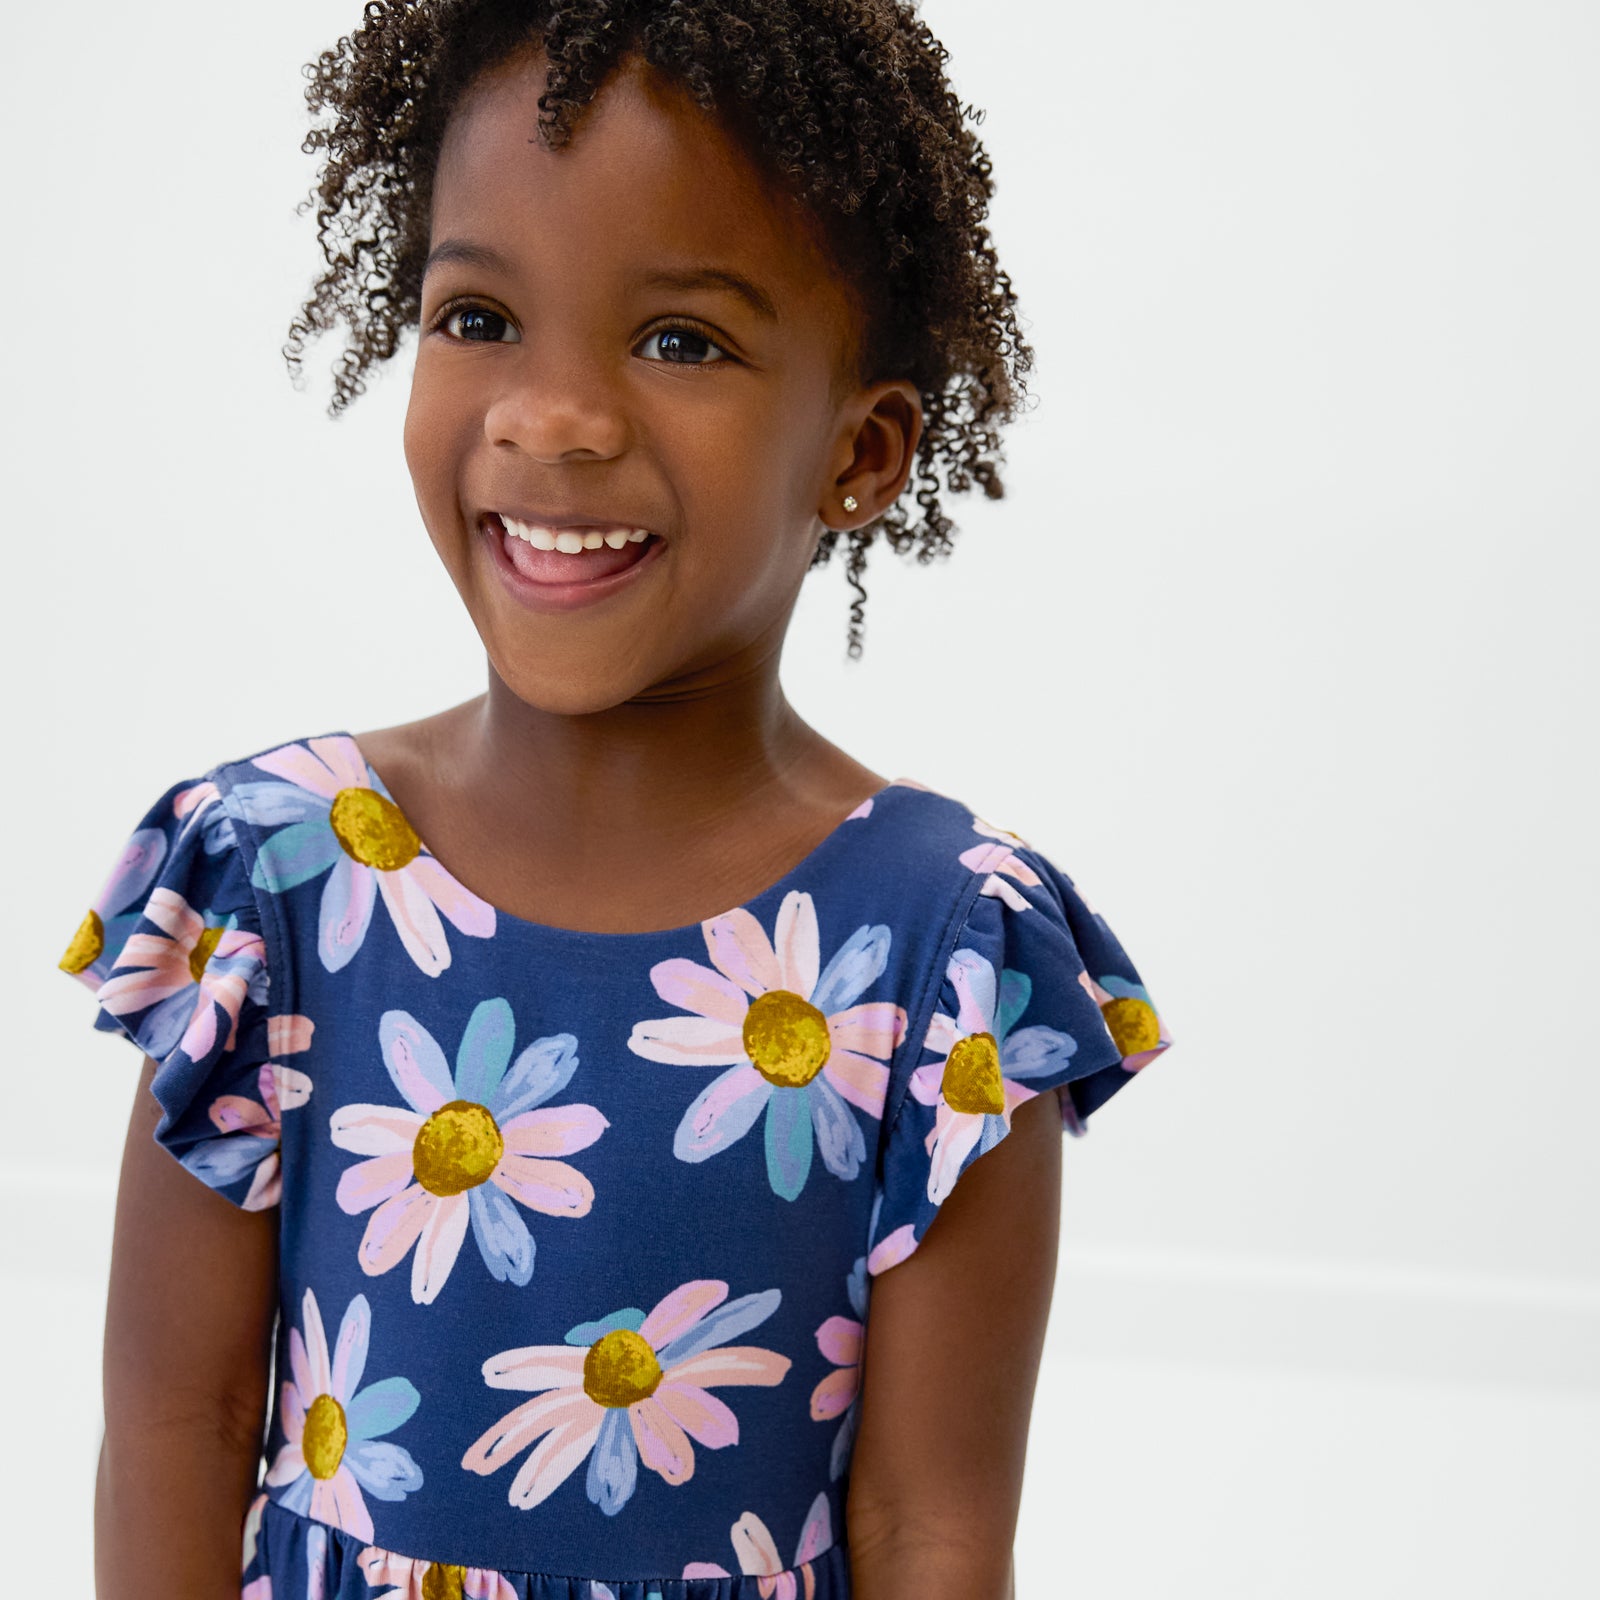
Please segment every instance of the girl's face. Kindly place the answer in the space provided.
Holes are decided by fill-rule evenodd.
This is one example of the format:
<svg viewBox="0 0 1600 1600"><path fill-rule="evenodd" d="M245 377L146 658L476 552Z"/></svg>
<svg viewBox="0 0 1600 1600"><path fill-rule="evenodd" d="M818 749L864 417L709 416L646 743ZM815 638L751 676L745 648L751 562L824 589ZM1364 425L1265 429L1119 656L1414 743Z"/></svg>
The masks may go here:
<svg viewBox="0 0 1600 1600"><path fill-rule="evenodd" d="M843 374L858 328L851 299L814 243L800 209L770 189L726 133L677 88L629 57L587 110L566 149L548 151L534 133L543 59L531 56L484 75L454 113L438 163L416 365L403 442L424 524L477 626L496 674L526 704L566 715L707 688L775 655L822 528L858 524L893 502L908 475L921 417L915 387L896 381L858 390ZM501 515L650 529L650 540L576 554L531 552L532 582L511 561ZM753 295L698 275L709 271L746 280ZM862 502L853 516L840 509L846 491Z"/></svg>

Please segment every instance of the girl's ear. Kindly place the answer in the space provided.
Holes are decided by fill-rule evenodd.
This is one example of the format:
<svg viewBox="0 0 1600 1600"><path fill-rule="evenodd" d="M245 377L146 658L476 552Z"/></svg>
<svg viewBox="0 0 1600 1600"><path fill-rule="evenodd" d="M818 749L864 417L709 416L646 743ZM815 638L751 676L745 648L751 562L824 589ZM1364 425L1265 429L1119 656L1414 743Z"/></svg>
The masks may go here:
<svg viewBox="0 0 1600 1600"><path fill-rule="evenodd" d="M825 526L843 531L867 525L890 507L899 497L909 477L924 424L920 392L907 380L885 380L858 392L842 409L840 435L831 467L833 472L818 513ZM847 497L855 501L853 508L845 505Z"/></svg>

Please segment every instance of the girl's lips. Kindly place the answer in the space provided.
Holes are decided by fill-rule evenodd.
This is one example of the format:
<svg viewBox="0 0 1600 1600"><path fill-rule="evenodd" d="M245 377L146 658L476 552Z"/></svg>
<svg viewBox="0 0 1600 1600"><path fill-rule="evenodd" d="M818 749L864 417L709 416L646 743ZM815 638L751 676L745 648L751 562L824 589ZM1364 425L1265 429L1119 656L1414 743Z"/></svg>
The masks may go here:
<svg viewBox="0 0 1600 1600"><path fill-rule="evenodd" d="M665 544L658 536L614 550L607 546L575 553L536 550L524 540L507 533L499 516L491 513L480 519L479 532L490 547L491 559L512 596L534 610L565 611L607 598L632 581L634 574L654 564Z"/></svg>

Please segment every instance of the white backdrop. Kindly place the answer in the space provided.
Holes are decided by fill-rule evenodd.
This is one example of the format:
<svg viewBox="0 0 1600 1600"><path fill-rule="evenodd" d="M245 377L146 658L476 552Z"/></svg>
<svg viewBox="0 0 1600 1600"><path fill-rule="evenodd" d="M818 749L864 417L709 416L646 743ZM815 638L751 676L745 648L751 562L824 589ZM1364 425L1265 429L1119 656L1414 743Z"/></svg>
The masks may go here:
<svg viewBox="0 0 1600 1600"><path fill-rule="evenodd" d="M803 715L880 773L918 777L1032 839L1083 884L1139 965L1178 1042L1068 1145L1063 1250L1017 1547L1022 1596L1570 1596L1600 1588L1600 1559L1581 1530L1600 1488L1600 1074L1587 1020L1597 962L1595 533L1600 515L1599 9L1575 0L1232 0L1094 5L926 0L961 97L980 106L999 185L992 226L1038 353L1034 410L1011 431L1005 501L948 500L962 531L952 560L926 569L874 553L865 660L845 661L843 574L813 574L786 651L786 685ZM110 1201L138 1054L90 1028L90 999L54 965L129 829L170 782L281 739L415 718L480 691L482 651L418 519L399 441L414 340L337 424L324 414L338 333L315 345L310 390L291 388L278 349L317 268L299 67L360 19L355 0L281 0L269 7L101 3L9 19L4 276L10 915L3 923L11 1063L0 1135L5 1358L33 1450L0 1455L0 1515L61 1560L58 1594L89 1593L88 1520Z"/></svg>

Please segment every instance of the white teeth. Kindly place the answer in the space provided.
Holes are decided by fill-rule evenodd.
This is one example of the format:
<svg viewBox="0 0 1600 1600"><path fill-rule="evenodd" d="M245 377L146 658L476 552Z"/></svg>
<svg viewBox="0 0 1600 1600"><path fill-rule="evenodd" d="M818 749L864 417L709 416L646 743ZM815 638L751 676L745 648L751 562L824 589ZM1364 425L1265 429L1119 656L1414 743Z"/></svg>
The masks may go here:
<svg viewBox="0 0 1600 1600"><path fill-rule="evenodd" d="M561 530L518 522L502 515L501 519L507 532L540 550L553 550L571 554L607 546L618 550L627 542L641 543L650 536L648 529L577 530L569 529Z"/></svg>

